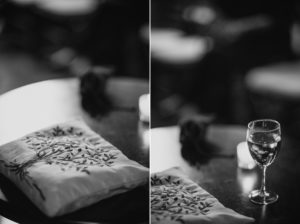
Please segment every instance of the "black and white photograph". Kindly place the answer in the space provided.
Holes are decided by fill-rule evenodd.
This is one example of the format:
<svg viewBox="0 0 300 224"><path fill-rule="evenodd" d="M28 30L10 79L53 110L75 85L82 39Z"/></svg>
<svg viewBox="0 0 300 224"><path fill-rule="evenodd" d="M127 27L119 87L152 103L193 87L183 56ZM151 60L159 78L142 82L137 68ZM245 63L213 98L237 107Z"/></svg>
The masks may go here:
<svg viewBox="0 0 300 224"><path fill-rule="evenodd" d="M0 0L0 224L276 224L297 223L300 197L300 3L294 0L124 0Z"/></svg>
<svg viewBox="0 0 300 224"><path fill-rule="evenodd" d="M296 223L298 219L300 177L299 154L300 106L300 48L299 3L295 1L277 1L261 0L247 1L225 0L191 0L183 1L151 0L151 7L151 140L150 144L151 200L151 223L160 224L167 223L204 224L244 224L248 223L271 224Z"/></svg>
<svg viewBox="0 0 300 224"><path fill-rule="evenodd" d="M149 43L143 34L149 26L149 2L144 0L49 0L8 0L0 2L0 156L0 224L7 224L84 224L149 223L149 122L150 118L149 73Z"/></svg>

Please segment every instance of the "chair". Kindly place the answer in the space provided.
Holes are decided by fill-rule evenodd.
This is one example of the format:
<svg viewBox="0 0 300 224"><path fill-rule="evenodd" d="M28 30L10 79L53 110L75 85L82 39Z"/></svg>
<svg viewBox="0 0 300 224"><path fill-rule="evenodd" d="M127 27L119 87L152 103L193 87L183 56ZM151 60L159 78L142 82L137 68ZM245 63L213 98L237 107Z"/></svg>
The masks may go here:
<svg viewBox="0 0 300 224"><path fill-rule="evenodd" d="M152 80L152 85L155 90L151 91L155 94L152 95L153 99L158 101L173 94L185 95L185 91L188 91L188 87L191 79L197 74L197 66L206 53L210 50L210 40L204 37L193 35L186 35L182 30L171 28L151 28L151 58Z"/></svg>
<svg viewBox="0 0 300 224"><path fill-rule="evenodd" d="M284 62L263 67L254 69L252 70L246 75L245 82L254 106L254 112L256 116L273 118L282 121L292 130L297 129L300 125L300 118L299 114L300 110L300 61L296 61L294 62Z"/></svg>

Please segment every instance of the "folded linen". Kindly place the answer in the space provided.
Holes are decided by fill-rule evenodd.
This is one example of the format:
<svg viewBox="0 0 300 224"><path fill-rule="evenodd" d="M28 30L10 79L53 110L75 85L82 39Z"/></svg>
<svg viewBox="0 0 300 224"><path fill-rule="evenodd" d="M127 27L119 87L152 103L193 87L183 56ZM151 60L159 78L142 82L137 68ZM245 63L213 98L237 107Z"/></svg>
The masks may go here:
<svg viewBox="0 0 300 224"><path fill-rule="evenodd" d="M151 223L156 224L179 224L177 223L194 224L198 223L205 224L245 224L254 222L254 219L240 214L230 209L225 207L214 197L188 178L179 168L172 168L165 171L157 173L151 175Z"/></svg>
<svg viewBox="0 0 300 224"><path fill-rule="evenodd" d="M27 135L21 138L6 144L0 147L0 172L8 178L21 189L26 196L45 214L50 217L58 216L69 213L114 195L125 192L138 186L147 183L149 176L149 169L136 162L129 159L118 149L92 130L82 120L75 120L69 122L58 124Z"/></svg>

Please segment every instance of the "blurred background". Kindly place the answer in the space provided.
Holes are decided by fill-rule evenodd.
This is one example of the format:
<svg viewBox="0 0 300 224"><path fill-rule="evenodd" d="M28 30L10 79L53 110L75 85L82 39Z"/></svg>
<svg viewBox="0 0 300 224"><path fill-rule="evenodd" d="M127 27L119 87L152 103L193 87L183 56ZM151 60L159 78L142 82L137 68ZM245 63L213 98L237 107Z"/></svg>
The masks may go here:
<svg viewBox="0 0 300 224"><path fill-rule="evenodd" d="M300 127L300 20L300 7L298 1L260 0L243 1L233 0L152 0L151 13L151 44L152 120L152 127L176 124L181 118L195 114L200 114L206 117L213 117L215 122L229 124L247 124L249 120L260 118L273 118L279 120L286 130L296 135Z"/></svg>
<svg viewBox="0 0 300 224"><path fill-rule="evenodd" d="M148 26L149 14L149 2L145 0L129 0L125 1L119 0L53 0L49 1L43 0L0 0L0 94L17 87L30 83L47 79L75 76L80 76L91 68L96 67L109 72L115 76L124 76L148 79L148 43L143 39L142 30Z"/></svg>

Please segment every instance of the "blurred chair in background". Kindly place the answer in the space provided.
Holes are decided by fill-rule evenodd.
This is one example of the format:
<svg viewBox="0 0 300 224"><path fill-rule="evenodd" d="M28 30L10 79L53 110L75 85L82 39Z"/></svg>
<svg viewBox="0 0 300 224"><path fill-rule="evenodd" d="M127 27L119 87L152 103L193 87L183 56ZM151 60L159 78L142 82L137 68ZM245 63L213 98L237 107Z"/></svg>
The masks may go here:
<svg viewBox="0 0 300 224"><path fill-rule="evenodd" d="M300 128L300 114L299 116L300 108L300 61L292 62L280 63L259 68L254 69L249 72L246 77L246 83L251 99L251 103L253 104L254 112L253 116L258 117L269 117L280 121L286 126L284 128L294 131ZM297 131L293 134L298 134Z"/></svg>
<svg viewBox="0 0 300 224"><path fill-rule="evenodd" d="M295 5L295 18L291 27L290 26L291 40L291 44L292 50L297 57L293 60L275 63L250 70L245 78L245 81L250 99L253 106L253 117L270 117L279 120L284 124L285 124L283 128L290 134L299 138L300 120L300 58L299 60L300 52L300 30L299 26L300 16L300 7L299 3Z"/></svg>
<svg viewBox="0 0 300 224"><path fill-rule="evenodd" d="M193 0L182 2L174 1L163 1L164 7L169 7L168 15L164 15L160 10L154 11L159 6L152 8L155 25L159 27L170 27L182 30L187 36L197 36L209 40L211 48L201 58L194 66L194 71L184 75L187 82L176 81L184 93L179 93L184 99L183 101L194 104L202 113L212 113L217 115L217 120L221 122L232 123L242 123L247 121L251 115L247 111L247 106L248 102L244 79L245 74L251 69L260 66L281 61L288 61L295 58L290 46L290 27L294 19L294 5L293 1L275 1L265 0L261 1L213 0ZM157 69L152 71L152 77L158 76L161 80L164 74ZM177 73L175 69L168 73ZM152 51L154 63L156 58ZM155 4L159 5L160 3L154 0ZM160 19L164 22L159 24ZM163 66L156 66L161 69ZM160 86L160 81L156 83ZM179 111L178 108L174 111Z"/></svg>
<svg viewBox="0 0 300 224"><path fill-rule="evenodd" d="M155 117L152 121L154 126L155 118L161 117L160 122L164 120L176 120L179 114L185 113L187 109L192 111L198 109L193 105L188 105L192 107L187 108L190 91L189 86L193 81L194 77L198 74L198 65L203 58L212 49L212 43L211 39L201 35L186 32L186 23L183 18L183 11L190 1L184 2L176 1L152 1L151 7L152 11L151 17L151 67L152 93L151 97L152 103L152 117Z"/></svg>
<svg viewBox="0 0 300 224"><path fill-rule="evenodd" d="M198 64L211 48L209 39L207 38L194 35L187 35L182 31L178 29L158 28L151 28L151 53L152 61L151 65L152 77L152 94L153 104L157 106L162 110L164 114L163 116L171 116L178 112L178 109L185 104L186 98L188 98L190 94L187 86L189 86L194 75L198 73ZM158 99L164 99L161 101Z"/></svg>
<svg viewBox="0 0 300 224"><path fill-rule="evenodd" d="M30 0L23 1L19 0L6 1L4 17L6 22L3 39L12 45L44 58L57 68L62 69L69 69L73 72L77 72L81 73L87 70L77 71L75 70L81 67L88 67L92 65L102 65L113 66L116 71L116 74L120 75L148 77L148 71L145 67L145 55L141 53L139 30L144 23L148 23L148 2L144 0L140 1L132 0L124 2L119 0L77 0L73 1L63 0L52 1Z"/></svg>

